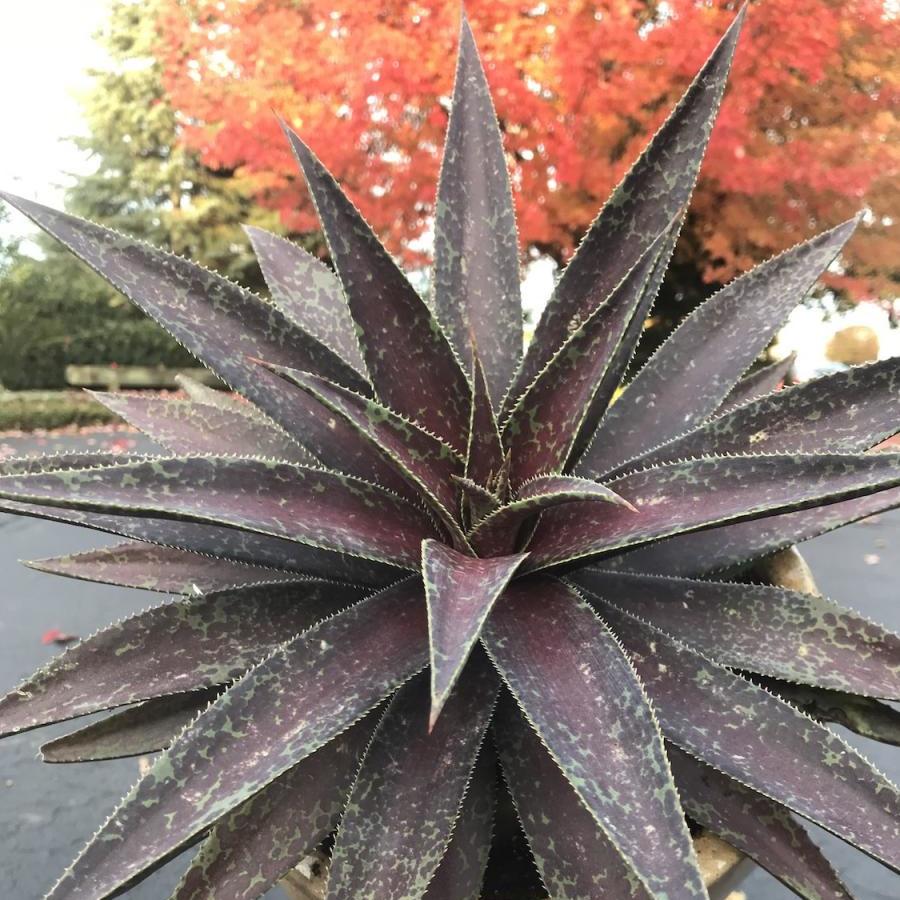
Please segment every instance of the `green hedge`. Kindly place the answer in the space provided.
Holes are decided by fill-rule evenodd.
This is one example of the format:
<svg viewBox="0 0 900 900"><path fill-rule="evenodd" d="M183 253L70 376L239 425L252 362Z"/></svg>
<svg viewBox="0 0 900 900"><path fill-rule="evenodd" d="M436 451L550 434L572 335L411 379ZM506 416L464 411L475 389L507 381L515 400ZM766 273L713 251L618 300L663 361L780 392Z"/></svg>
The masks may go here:
<svg viewBox="0 0 900 900"><path fill-rule="evenodd" d="M48 430L73 425L82 426L120 421L117 416L82 391L25 391L21 392L0 392L0 432L13 430L30 431L41 429Z"/></svg>
<svg viewBox="0 0 900 900"><path fill-rule="evenodd" d="M21 255L0 277L0 386L10 390L66 388L64 372L66 364L103 365L109 364L182 367L196 365L195 361L160 328L69 255L52 254L42 261Z"/></svg>

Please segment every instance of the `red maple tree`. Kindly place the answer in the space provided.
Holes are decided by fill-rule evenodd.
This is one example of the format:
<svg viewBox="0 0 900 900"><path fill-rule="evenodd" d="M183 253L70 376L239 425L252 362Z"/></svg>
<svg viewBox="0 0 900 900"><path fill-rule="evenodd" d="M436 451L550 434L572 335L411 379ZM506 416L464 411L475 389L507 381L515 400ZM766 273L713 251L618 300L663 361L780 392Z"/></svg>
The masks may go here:
<svg viewBox="0 0 900 900"><path fill-rule="evenodd" d="M446 121L459 7L441 0L159 0L159 46L168 94L182 124L182 138L211 167L238 171L258 202L279 211L286 231L296 234L315 230L315 218L273 111L278 112L308 140L394 251L414 260L421 252L416 241L429 227ZM724 281L758 261L867 207L869 215L831 283L855 297L896 297L897 285L890 226L900 215L898 104L900 97L900 21L881 0L761 0L752 4L729 91L712 140L676 260L675 273L689 271L695 283ZM523 250L565 260L607 196L687 84L735 12L735 2L684 0L471 0L465 5L484 57L509 155Z"/></svg>

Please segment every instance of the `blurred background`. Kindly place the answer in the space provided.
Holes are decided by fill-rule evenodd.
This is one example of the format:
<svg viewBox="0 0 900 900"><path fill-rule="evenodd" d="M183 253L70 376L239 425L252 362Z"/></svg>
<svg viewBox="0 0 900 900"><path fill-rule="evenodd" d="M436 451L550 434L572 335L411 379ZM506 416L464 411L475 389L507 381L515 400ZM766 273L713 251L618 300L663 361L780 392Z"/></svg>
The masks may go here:
<svg viewBox="0 0 900 900"><path fill-rule="evenodd" d="M281 233L324 255L313 212L274 115L284 116L325 161L423 289L427 286L433 201L451 85L459 6L445 0L113 0L34 0L27 4L4 4L3 83L17 87L3 96L8 138L0 149L2 187L128 232L202 262L258 291L265 288L240 224L249 222ZM900 20L897 0L760 0L752 5L727 95L668 279L648 326L639 359L645 357L683 315L735 274L862 210L863 225L814 295L797 311L771 355L798 351L795 377L900 351L896 222L900 217ZM666 114L735 12L733 0L557 0L472 0L466 5L486 63L506 144L519 216L526 316L532 324L563 265L602 203ZM9 391L61 389L94 381L129 387L129 366L178 367L192 363L166 336L64 251L29 231L22 216L0 220L0 384ZM71 370L66 367L118 367L119 373Z"/></svg>
<svg viewBox="0 0 900 900"><path fill-rule="evenodd" d="M322 256L326 248L274 114L282 115L321 156L422 290L427 290L434 194L451 90L459 4L443 0L31 0L23 4L1 3L4 141L0 142L0 187L135 235L201 262L262 293L266 291L241 225L248 222L285 235ZM900 354L900 273L897 225L900 214L900 0L753 0L729 88L669 276L646 328L637 365L687 312L737 273L862 210L862 226L815 292L796 309L767 355L770 360L797 354L789 378L798 380L853 364ZM467 0L466 8L485 60L505 141L519 219L526 326L533 326L563 266L605 199L686 86L739 5L729 0ZM67 253L32 231L21 216L0 210L0 456L66 448L76 439L114 451L144 446L80 387L171 389L174 373L196 365L169 337ZM28 900L49 886L136 774L133 759L103 767L41 767L33 759L44 733L16 737L0 746L0 894ZM146 605L147 596L53 579L18 568L0 604L0 687L6 688L58 650L57 644ZM873 617L899 628L896 597L900 513L813 541L809 552L825 591L854 604L862 593ZM98 542L46 523L0 517L4 571L19 557L43 556ZM841 870L865 900L890 896L896 885L877 866L844 849ZM790 896L767 875L755 873L746 894L764 900ZM164 897L176 874L166 869L136 892L140 898ZM899 761L874 744L865 748L887 773L900 778Z"/></svg>

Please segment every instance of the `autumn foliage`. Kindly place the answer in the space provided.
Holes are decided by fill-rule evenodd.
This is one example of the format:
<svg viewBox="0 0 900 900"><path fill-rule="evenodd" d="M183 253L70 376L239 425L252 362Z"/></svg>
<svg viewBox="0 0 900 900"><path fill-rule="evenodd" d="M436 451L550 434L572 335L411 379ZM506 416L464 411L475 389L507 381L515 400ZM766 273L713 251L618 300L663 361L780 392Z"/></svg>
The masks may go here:
<svg viewBox="0 0 900 900"><path fill-rule="evenodd" d="M278 211L287 232L315 231L315 217L272 111L281 114L319 153L393 250L412 260L430 221L451 84L459 7L448 0L160 0L159 43L167 93L182 125L182 138L211 168L239 172L258 202ZM831 282L856 298L897 295L890 221L900 219L898 112L900 96L900 21L878 0L762 0L753 4L732 83L710 147L676 260L707 282L719 282L867 206L871 213ZM523 250L563 260L571 253L603 199L611 191L733 16L734 2L680 0L556 0L469 0L467 10L486 60L513 176Z"/></svg>

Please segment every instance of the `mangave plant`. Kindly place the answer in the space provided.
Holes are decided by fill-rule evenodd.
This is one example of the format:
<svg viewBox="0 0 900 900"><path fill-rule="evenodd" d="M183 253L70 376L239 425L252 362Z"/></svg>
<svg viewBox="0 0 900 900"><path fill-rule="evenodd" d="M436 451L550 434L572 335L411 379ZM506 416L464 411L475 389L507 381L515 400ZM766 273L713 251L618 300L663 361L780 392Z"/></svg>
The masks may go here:
<svg viewBox="0 0 900 900"><path fill-rule="evenodd" d="M669 260L715 117L743 18L741 13L601 212L562 276L524 355L515 223L504 155L484 73L465 22L436 209L434 274L428 300L416 292L307 144L284 128L319 213L334 272L279 237L250 230L273 296L267 301L196 265L101 227L17 198L6 199L103 275L237 392L231 397L189 385L189 399L104 398L162 448L149 456L66 455L4 462L0 482L2 509L105 531L125 539L112 547L31 564L46 572L180 595L81 641L0 701L0 727L9 734L106 710L112 714L44 746L47 761L76 762L163 751L49 893L52 898L108 897L123 892L173 856L199 844L175 898L259 897L313 848L330 855L329 898L474 898L480 895L489 853L518 825L494 816L495 797L509 790L543 884L555 898L689 898L706 896L688 825L719 834L809 900L847 898L846 888L791 813L818 824L891 868L900 865L900 797L895 787L823 723L830 720L897 743L896 711L882 701L900 699L900 637L825 598L746 580L747 566L781 548L900 503L900 454L867 452L897 430L900 361L890 359L777 392L778 371L745 374L785 317L841 250L858 223L845 222L736 279L692 313L618 396L632 352Z"/></svg>

